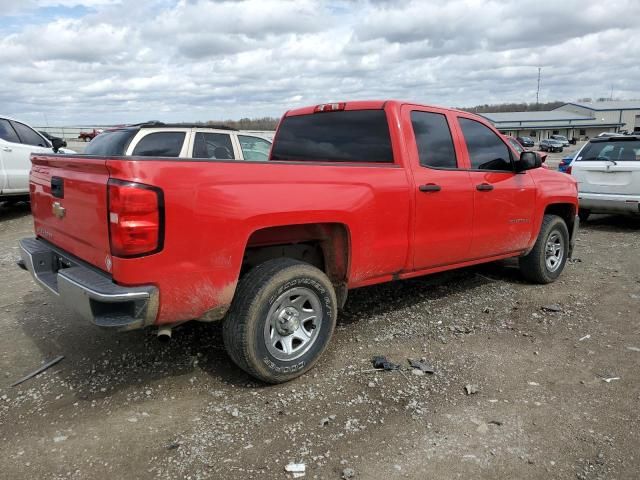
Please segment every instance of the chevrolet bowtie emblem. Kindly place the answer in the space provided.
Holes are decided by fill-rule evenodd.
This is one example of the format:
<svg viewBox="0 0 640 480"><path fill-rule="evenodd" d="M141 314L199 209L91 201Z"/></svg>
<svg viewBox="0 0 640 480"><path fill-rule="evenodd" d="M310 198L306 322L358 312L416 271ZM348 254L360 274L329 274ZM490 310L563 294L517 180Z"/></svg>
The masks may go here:
<svg viewBox="0 0 640 480"><path fill-rule="evenodd" d="M60 219L61 219L65 216L66 212L66 209L57 201L52 204L52 211L55 216Z"/></svg>

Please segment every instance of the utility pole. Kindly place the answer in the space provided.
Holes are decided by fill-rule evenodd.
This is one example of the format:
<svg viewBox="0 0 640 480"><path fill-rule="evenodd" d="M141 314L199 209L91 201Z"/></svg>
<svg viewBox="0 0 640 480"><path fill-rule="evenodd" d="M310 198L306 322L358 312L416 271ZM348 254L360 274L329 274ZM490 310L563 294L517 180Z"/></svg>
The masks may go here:
<svg viewBox="0 0 640 480"><path fill-rule="evenodd" d="M536 105L539 105L539 97L540 85L541 71L541 67L538 67L537 87L536 98Z"/></svg>

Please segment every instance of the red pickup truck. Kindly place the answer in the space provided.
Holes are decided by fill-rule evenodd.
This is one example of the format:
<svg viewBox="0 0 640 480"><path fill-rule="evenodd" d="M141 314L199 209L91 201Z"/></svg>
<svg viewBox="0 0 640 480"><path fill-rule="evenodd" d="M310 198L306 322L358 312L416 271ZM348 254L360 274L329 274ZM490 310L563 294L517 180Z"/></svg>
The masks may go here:
<svg viewBox="0 0 640 480"><path fill-rule="evenodd" d="M540 159L535 152L516 153L486 120L466 112L397 101L362 101L319 105L289 111L282 118L267 162L179 158L32 154L30 189L36 237L21 240L22 264L42 286L98 326L128 329L154 325L162 333L189 319L209 321L224 319L224 344L235 363L255 377L273 383L289 380L312 368L327 345L349 289L517 256L525 278L540 284L555 281L571 254L577 227L577 187L572 177L540 168ZM132 133L125 128L111 132L113 142L127 142Z"/></svg>

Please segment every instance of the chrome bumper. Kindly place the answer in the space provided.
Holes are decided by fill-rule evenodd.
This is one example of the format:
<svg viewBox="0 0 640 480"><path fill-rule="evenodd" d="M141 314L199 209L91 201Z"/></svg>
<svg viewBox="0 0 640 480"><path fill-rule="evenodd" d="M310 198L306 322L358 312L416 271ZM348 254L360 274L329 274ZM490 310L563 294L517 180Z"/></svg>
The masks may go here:
<svg viewBox="0 0 640 480"><path fill-rule="evenodd" d="M21 261L19 265L29 271L37 283L48 292L59 298L69 307L91 322L99 326L127 330L139 328L153 324L156 318L158 309L158 289L153 286L123 287L116 285L110 277L88 266L84 263L36 238L25 238L20 241Z"/></svg>

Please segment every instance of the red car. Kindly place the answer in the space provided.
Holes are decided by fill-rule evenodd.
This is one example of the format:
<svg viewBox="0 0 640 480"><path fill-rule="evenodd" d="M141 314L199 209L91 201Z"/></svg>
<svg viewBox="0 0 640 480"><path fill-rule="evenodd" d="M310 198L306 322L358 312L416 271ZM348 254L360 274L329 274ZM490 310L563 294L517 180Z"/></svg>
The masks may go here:
<svg viewBox="0 0 640 480"><path fill-rule="evenodd" d="M223 340L234 363L265 382L284 382L306 372L315 364L327 345L350 289L518 256L523 276L536 284L557 280L571 254L578 223L576 182L569 176L540 168L541 162L533 151L517 155L485 119L467 112L397 101L361 101L311 106L288 111L281 120L267 162L139 157L84 157L80 155L32 155L31 198L36 237L20 241L23 265L43 287L98 326L126 329L154 326L166 334L177 324L193 319L208 321L224 319Z"/></svg>
<svg viewBox="0 0 640 480"><path fill-rule="evenodd" d="M81 131L79 134L78 139L84 141L84 142L88 142L90 141L102 132L102 130L93 129L92 131L88 132Z"/></svg>

